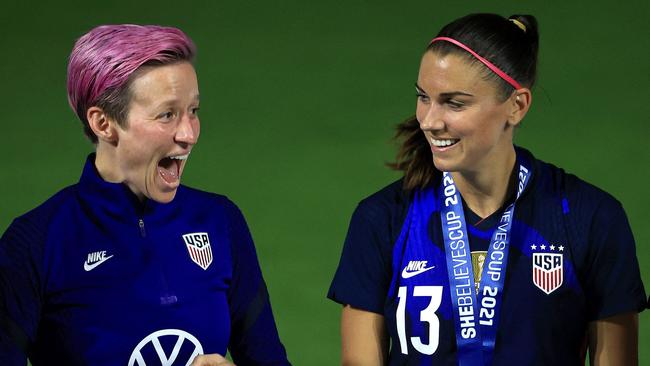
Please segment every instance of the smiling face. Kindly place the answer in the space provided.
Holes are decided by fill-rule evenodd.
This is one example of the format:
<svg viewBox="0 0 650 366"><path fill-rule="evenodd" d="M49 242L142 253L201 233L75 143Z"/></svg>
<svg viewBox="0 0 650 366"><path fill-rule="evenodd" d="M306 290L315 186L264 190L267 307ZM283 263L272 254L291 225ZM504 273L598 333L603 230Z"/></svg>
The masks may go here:
<svg viewBox="0 0 650 366"><path fill-rule="evenodd" d="M519 118L512 112L516 109L515 94L504 101L499 99L499 93L495 83L484 78L482 67L468 62L465 58L453 53L443 56L428 50L422 58L416 87L418 96L416 112L416 117L431 147L435 167L441 171L474 173L484 171L506 163L514 151L512 143L514 127L519 123Z"/></svg>
<svg viewBox="0 0 650 366"><path fill-rule="evenodd" d="M110 121L115 137L111 144L112 148L107 163L97 164L98 170L104 179L114 182L124 182L141 200L145 197L161 203L171 202L175 195L188 157L199 136L200 125L197 113L199 106L199 95L197 79L193 66L186 61L162 66L147 66L138 71L138 76L133 80L130 90L132 96L125 127L121 127L114 121ZM102 157L98 146L98 160Z"/></svg>

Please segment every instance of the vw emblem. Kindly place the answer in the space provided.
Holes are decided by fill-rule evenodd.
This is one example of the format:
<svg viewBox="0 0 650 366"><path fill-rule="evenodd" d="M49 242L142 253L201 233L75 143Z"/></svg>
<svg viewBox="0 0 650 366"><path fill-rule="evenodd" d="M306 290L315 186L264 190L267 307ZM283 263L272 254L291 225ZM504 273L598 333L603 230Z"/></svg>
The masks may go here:
<svg viewBox="0 0 650 366"><path fill-rule="evenodd" d="M142 349L150 345L153 346L159 359L161 365L166 366L179 365L189 365L198 354L203 354L203 348L199 341L191 334L182 330L176 329L163 329L152 333L143 339L134 349L128 362L128 366L146 366L146 362L142 354ZM186 342L191 343L194 350L188 360L177 360L181 348ZM176 340L173 348L170 352L166 352L162 347L160 339L170 337Z"/></svg>

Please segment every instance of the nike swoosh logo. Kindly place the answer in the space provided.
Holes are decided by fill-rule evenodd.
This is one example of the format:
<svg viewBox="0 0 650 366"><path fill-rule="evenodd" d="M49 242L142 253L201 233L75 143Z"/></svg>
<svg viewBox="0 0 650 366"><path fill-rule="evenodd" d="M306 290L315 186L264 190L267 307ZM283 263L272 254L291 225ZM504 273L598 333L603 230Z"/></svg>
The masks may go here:
<svg viewBox="0 0 650 366"><path fill-rule="evenodd" d="M404 268L402 272L402 277L406 279L406 278L410 278L432 269L436 267L434 266L430 266L432 267L425 268L412 272L407 271L407 268Z"/></svg>
<svg viewBox="0 0 650 366"><path fill-rule="evenodd" d="M97 267L98 266L103 263L107 260L113 257L113 255L110 255L110 256L103 258L97 262L93 263L94 264L89 264L86 262L84 262L84 270L86 271L90 271Z"/></svg>

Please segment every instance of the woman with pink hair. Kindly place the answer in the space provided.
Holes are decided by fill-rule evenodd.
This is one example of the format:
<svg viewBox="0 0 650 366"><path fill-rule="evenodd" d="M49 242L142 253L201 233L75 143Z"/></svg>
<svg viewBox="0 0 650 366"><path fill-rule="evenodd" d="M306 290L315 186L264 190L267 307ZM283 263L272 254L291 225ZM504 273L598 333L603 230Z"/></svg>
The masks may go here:
<svg viewBox="0 0 650 366"><path fill-rule="evenodd" d="M235 363L250 365L289 365L276 328L268 295L247 225L238 207L224 196L200 191L180 184L180 180L200 133L198 84L194 66L195 45L181 30L169 27L129 25L107 25L94 28L77 40L70 57L68 69L68 100L96 149L86 160L79 182L64 189L33 210L15 219L0 240L0 365L25 365L27 357L33 365L152 365L232 365L223 356L229 350Z"/></svg>

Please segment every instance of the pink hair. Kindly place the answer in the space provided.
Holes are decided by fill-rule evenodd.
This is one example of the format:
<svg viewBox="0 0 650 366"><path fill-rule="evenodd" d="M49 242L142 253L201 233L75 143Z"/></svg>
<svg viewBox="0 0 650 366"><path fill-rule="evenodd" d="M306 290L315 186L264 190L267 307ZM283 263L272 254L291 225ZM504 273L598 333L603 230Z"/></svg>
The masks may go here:
<svg viewBox="0 0 650 366"><path fill-rule="evenodd" d="M146 26L126 24L122 25L103 25L94 28L77 40L70 56L67 73L67 87L69 104L84 124L87 133L94 142L96 138L89 129L86 114L88 108L97 105L101 98L118 90L128 87L129 77L141 66L145 64L161 65L181 61L193 61L195 50L192 40L180 30L175 28L150 25Z"/></svg>

